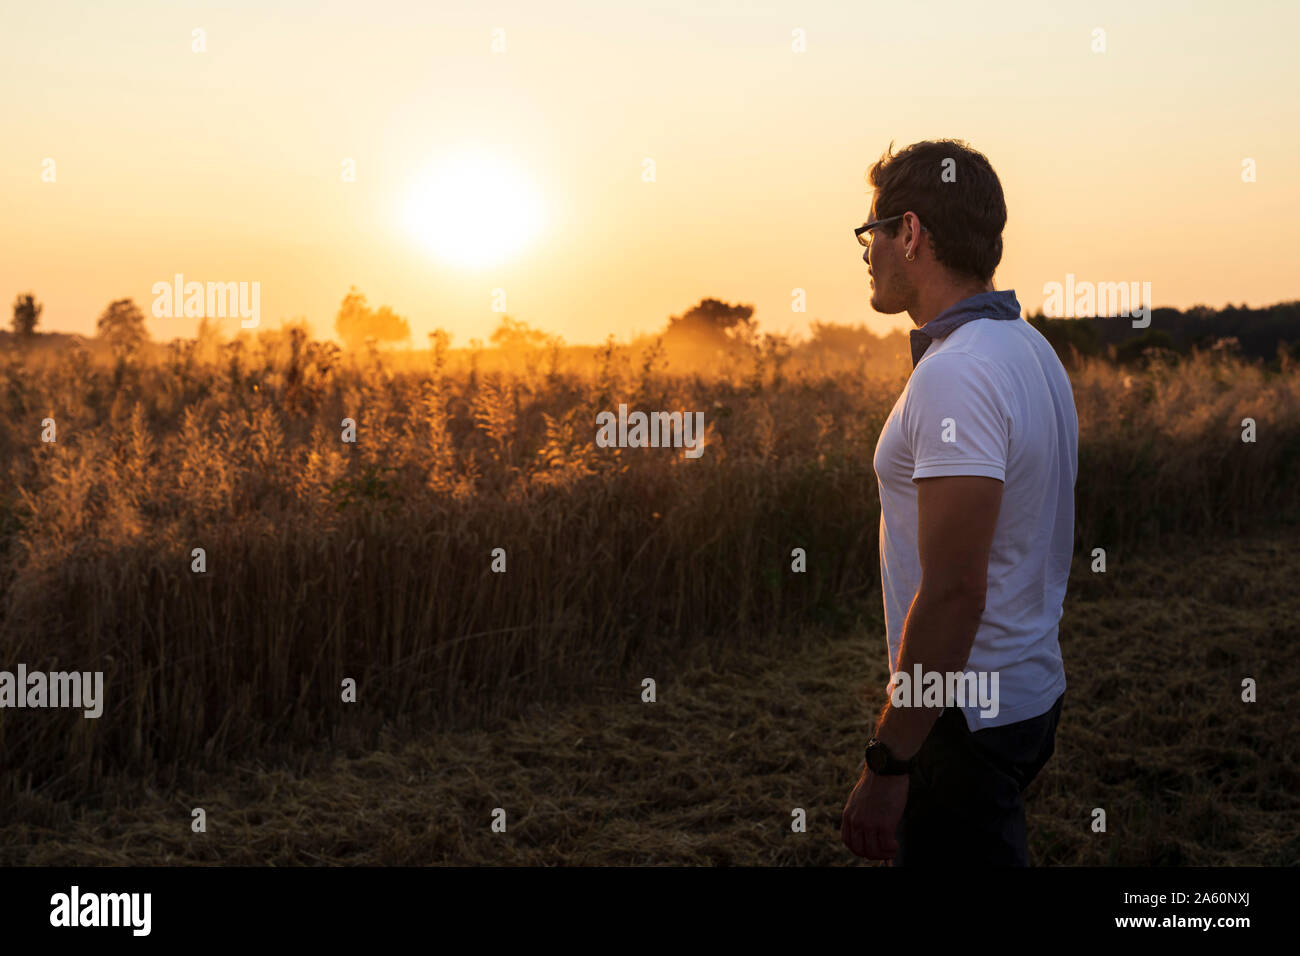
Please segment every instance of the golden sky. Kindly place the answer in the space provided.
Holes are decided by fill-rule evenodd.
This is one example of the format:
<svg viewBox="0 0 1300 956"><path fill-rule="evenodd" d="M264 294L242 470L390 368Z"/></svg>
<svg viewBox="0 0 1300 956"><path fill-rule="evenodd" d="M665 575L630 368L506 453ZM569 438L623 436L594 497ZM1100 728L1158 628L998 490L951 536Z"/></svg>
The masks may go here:
<svg viewBox="0 0 1300 956"><path fill-rule="evenodd" d="M907 317L874 314L853 227L864 221L871 199L863 174L890 142L960 137L989 156L1005 187L1010 215L997 283L1034 311L1049 281L1150 282L1155 306L1266 304L1300 297L1300 110L1299 5L1291 2L850 3L815 0L711 0L703 3L129 2L105 3L6 3L0 14L0 210L0 297L32 289L45 304L42 328L87 334L110 299L134 297L155 340L193 334L196 319L151 317L152 286L181 272L187 281L260 282L262 326L303 315L324 335L350 285L409 318L418 347L436 325L452 331L454 346L491 335L502 301L508 314L578 344L655 329L705 296L753 303L761 329L804 333L810 320L868 323L877 332L910 327ZM437 197L463 188L489 191L476 218ZM807 312L791 310L794 288L806 289ZM1255 160L1257 182L1242 182L1244 159ZM1105 30L1105 52L1093 52L1095 28Z"/></svg>

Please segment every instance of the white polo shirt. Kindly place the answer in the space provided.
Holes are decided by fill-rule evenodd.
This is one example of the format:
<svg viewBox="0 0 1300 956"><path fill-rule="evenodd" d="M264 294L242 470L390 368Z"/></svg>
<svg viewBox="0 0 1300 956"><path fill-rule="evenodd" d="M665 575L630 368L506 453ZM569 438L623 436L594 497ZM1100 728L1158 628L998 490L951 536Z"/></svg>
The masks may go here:
<svg viewBox="0 0 1300 956"><path fill-rule="evenodd" d="M984 717L974 701L961 708L972 731L1028 719L1047 712L1067 686L1057 634L1073 551L1074 486L1077 475L1077 417L1069 378L1051 346L1034 327L1017 315L1015 319L969 318L927 347L883 426L873 459L881 498L880 561L891 675L897 672L904 622L921 581L917 539L917 478L975 474L1003 480L1003 495L989 557L986 604L965 670L999 674L997 716Z"/></svg>

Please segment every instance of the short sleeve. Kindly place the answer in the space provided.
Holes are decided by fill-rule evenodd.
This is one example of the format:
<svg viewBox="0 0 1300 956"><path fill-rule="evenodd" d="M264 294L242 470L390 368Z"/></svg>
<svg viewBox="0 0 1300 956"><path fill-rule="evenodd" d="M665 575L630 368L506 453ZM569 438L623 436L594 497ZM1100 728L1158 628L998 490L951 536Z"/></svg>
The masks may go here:
<svg viewBox="0 0 1300 956"><path fill-rule="evenodd" d="M931 477L967 475L990 477L1005 481L1012 423L1004 390L992 364L966 352L943 352L932 355L918 364L909 382L900 421L914 461L913 480Z"/></svg>

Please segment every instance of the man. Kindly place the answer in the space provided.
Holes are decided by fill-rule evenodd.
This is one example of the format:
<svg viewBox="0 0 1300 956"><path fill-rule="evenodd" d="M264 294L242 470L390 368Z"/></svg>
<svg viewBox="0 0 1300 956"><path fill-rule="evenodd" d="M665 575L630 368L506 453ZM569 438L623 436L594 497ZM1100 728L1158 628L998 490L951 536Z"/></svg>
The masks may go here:
<svg viewBox="0 0 1300 956"><path fill-rule="evenodd" d="M1000 181L986 158L959 141L918 142L894 155L892 148L869 170L875 194L869 221L857 231L873 286L872 308L887 315L906 311L918 328L911 331L913 372L882 429L873 460L881 498L880 557L891 678L887 702L867 748L867 764L844 809L841 837L855 854L900 865L1029 865L1022 792L1051 755L1066 684L1057 633L1073 550L1074 485L1077 474L1077 418L1069 379L1050 345L1021 315L1014 291L995 291L992 278L1001 257L1006 208ZM920 675L939 674L946 693L919 706L908 691L919 666ZM953 678L994 691L992 702L961 695Z"/></svg>

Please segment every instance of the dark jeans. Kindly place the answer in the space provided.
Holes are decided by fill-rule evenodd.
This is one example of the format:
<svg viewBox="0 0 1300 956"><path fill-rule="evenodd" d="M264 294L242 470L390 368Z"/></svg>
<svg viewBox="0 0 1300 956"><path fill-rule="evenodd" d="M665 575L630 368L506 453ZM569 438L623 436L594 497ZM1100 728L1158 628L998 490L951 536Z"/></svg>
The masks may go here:
<svg viewBox="0 0 1300 956"><path fill-rule="evenodd" d="M1015 723L971 733L959 708L945 708L917 755L910 777L908 800L896 837L900 848L893 866L1029 866L1023 792L1054 752L1056 730L1063 702L1063 694L1045 714Z"/></svg>

